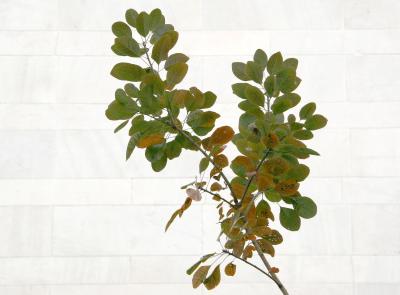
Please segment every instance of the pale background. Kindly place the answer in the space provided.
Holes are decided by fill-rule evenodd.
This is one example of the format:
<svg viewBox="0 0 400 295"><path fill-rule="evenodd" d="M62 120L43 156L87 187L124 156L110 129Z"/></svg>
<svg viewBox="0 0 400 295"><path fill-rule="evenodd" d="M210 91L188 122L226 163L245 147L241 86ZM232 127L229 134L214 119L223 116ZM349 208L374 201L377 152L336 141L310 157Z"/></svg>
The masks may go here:
<svg viewBox="0 0 400 295"><path fill-rule="evenodd" d="M164 235L163 228L168 216L185 198L179 186L195 175L197 158L190 152L168 165L164 172L155 176L141 154L135 152L131 161L124 161L127 134L113 135L112 128L116 126L104 118L104 110L120 83L109 76L110 67L121 58L114 57L109 48L113 39L109 25L123 16L126 9L131 7L137 10L160 8L181 34L177 49L190 55L190 72L186 84L217 92L220 104L216 107L228 117L220 122L236 125L237 113L231 111L239 100L231 94L230 85L234 80L229 67L232 61L248 59L259 46L269 53L280 49L285 56L297 56L300 61L298 74L304 80L299 90L305 102L316 101L320 112L329 117L329 124L310 144L323 155L308 161L313 173L302 191L317 201L320 211L315 219L305 222L300 233L285 233L285 244L277 249L277 257L271 263L281 269L280 275L292 294L385 295L400 294L400 0L275 0L271 1L205 0L133 1L111 0L0 0L0 295L42 295L209 294L204 290L191 290L190 278L183 273L200 255L214 249L215 217L211 203L196 205ZM254 271L240 264L235 280L223 278L223 286L210 293L220 295L249 293L280 294L275 286Z"/></svg>

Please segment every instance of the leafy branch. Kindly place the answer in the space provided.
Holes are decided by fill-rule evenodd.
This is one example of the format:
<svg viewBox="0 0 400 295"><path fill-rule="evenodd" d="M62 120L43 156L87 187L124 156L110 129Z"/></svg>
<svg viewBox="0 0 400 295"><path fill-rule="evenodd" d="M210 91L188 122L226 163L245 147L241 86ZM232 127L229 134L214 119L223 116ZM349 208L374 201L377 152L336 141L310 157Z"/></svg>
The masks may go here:
<svg viewBox="0 0 400 295"><path fill-rule="evenodd" d="M225 265L225 276L235 276L237 267L233 262L225 263L226 257L233 257L256 269L274 281L284 295L288 293L277 275L278 269L270 266L266 256L275 257L275 247L283 242L282 234L272 227L275 218L271 206L279 206L279 223L287 230L296 231L300 229L302 219L313 218L318 210L312 199L300 193L300 185L309 175L310 169L301 162L317 152L307 147L304 141L313 138L315 130L325 127L327 119L319 114L315 114L317 104L310 102L301 107L298 116L287 112L300 103L301 96L294 92L302 81L297 75L298 60L294 58L284 59L280 51L269 56L261 49L256 50L252 60L232 63L232 72L241 81L232 85L232 91L240 100L238 106L241 112L236 132L231 126L215 127L220 114L210 110L218 98L212 91L203 91L194 86L187 89L177 87L187 74L189 57L182 53L170 53L180 37L173 25L166 23L165 18L158 8L148 13L129 9L125 15L125 20L112 24L112 31L116 37L111 48L115 54L141 60L146 66L125 62L117 63L110 72L113 77L127 83L115 91L115 97L106 110L107 118L114 121L122 121L113 132L118 132L128 126L129 140L126 151L126 160L130 158L136 148L144 149L146 158L155 172L162 171L170 160L180 157L184 150L201 153L202 157L199 163L198 174L194 181L184 186L186 197L183 203L172 215L166 225L165 230L169 229L173 222L189 210L193 201L200 201L203 195L210 195L217 204L218 222L221 229L218 239L222 249L222 253L212 253L205 255L188 270L194 288L204 285L208 289L214 289L221 281L221 266ZM224 152L226 145L234 145L239 155L231 159ZM254 254L260 257L265 269L250 262ZM229 169L235 175L228 179ZM212 264L207 264L210 258L214 258ZM202 181L208 172L207 181Z"/></svg>

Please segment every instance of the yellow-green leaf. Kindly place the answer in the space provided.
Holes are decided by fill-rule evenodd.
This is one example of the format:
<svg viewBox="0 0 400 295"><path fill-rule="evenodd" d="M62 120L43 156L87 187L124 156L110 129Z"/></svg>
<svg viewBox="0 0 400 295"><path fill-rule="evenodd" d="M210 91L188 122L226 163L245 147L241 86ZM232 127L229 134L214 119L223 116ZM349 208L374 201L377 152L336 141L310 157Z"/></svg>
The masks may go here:
<svg viewBox="0 0 400 295"><path fill-rule="evenodd" d="M209 164L209 160L207 158L203 158L200 160L199 167L199 172L201 173L206 170Z"/></svg>
<svg viewBox="0 0 400 295"><path fill-rule="evenodd" d="M175 45L178 39L178 33L175 31L169 31L162 35L160 39L156 41L156 42L153 47L151 57L158 63L168 58L168 53Z"/></svg>
<svg viewBox="0 0 400 295"><path fill-rule="evenodd" d="M197 288L198 287L203 283L207 276L208 272L210 268L210 265L206 265L208 266L201 266L201 267L197 269L192 278L192 284L193 288Z"/></svg>
<svg viewBox="0 0 400 295"><path fill-rule="evenodd" d="M170 218L167 223L165 229L166 232L170 226L175 219L180 213L181 210L179 209L175 211Z"/></svg>
<svg viewBox="0 0 400 295"><path fill-rule="evenodd" d="M256 87L250 85L245 88L245 95L248 100L253 103L259 106L264 106L265 100L265 98L262 92Z"/></svg>
<svg viewBox="0 0 400 295"><path fill-rule="evenodd" d="M171 89L177 84L181 82L185 76L188 70L188 65L185 63L178 63L169 67L168 71L167 72L167 83L170 89Z"/></svg>
<svg viewBox="0 0 400 295"><path fill-rule="evenodd" d="M236 265L232 263L230 263L225 266L225 274L228 276L234 276L236 272Z"/></svg>
<svg viewBox="0 0 400 295"><path fill-rule="evenodd" d="M142 77L145 73L144 69L137 65L128 63L119 63L115 65L111 71L111 75L116 78L120 80L132 81L133 82L141 81Z"/></svg>
<svg viewBox="0 0 400 295"><path fill-rule="evenodd" d="M315 130L320 129L326 126L327 122L327 120L324 116L317 114L315 115L313 115L307 119L305 123L305 127L309 130Z"/></svg>
<svg viewBox="0 0 400 295"><path fill-rule="evenodd" d="M210 290L214 289L220 282L221 278L220 269L220 265L218 265L213 271L210 276L205 279L207 280L204 280L204 284L207 289Z"/></svg>

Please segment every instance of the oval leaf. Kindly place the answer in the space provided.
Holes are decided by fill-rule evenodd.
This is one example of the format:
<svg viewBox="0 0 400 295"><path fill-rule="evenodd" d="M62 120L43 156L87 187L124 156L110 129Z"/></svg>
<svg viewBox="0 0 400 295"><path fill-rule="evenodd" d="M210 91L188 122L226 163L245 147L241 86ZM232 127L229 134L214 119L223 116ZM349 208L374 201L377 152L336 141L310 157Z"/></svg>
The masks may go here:
<svg viewBox="0 0 400 295"><path fill-rule="evenodd" d="M208 272L210 268L210 265L206 265L208 266L202 266L199 268L197 270L194 274L192 278L192 285L195 289L201 285L203 283L207 276Z"/></svg>
<svg viewBox="0 0 400 295"><path fill-rule="evenodd" d="M300 218L298 214L295 210L289 208L281 207L280 209L280 213L279 217L281 225L285 228L291 231L295 231L299 230L301 222Z"/></svg>
<svg viewBox="0 0 400 295"><path fill-rule="evenodd" d="M130 81L134 82L141 81L141 78L145 73L144 69L137 65L128 63L119 63L115 65L111 71L111 75L116 78L120 80Z"/></svg>
<svg viewBox="0 0 400 295"><path fill-rule="evenodd" d="M308 118L305 123L305 127L309 130L315 130L320 129L326 126L327 122L327 120L324 116L317 114Z"/></svg>
<svg viewBox="0 0 400 295"><path fill-rule="evenodd" d="M177 64L170 66L167 72L167 83L170 89L171 89L177 84L181 82L184 78L188 70L188 65L185 63L177 63Z"/></svg>
<svg viewBox="0 0 400 295"><path fill-rule="evenodd" d="M313 200L307 197L299 197L294 199L294 206L298 213L298 215L304 218L308 219L314 217L317 213L317 207Z"/></svg>

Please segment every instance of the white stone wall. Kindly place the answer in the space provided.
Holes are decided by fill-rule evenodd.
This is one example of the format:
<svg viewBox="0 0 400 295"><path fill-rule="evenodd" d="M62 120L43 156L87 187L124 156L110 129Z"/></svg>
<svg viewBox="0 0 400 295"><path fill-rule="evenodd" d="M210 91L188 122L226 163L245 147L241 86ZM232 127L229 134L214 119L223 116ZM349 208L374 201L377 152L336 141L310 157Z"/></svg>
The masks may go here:
<svg viewBox="0 0 400 295"><path fill-rule="evenodd" d="M286 243L277 249L277 256L271 263L281 269L280 276L294 295L389 295L400 294L400 1L396 0L163 0L0 0L0 295L44 295L209 294L204 290L192 290L189 277L183 272L200 254L214 249L216 229L213 206L209 203L196 205L181 221L175 223L168 234L163 233L164 223L184 197L178 187L196 174L198 158L191 152L170 163L162 173L155 175L141 154L137 152L127 164L124 159L127 134L113 135L114 124L104 118L104 110L120 82L108 75L112 65L123 58L113 56L109 48L113 40L110 25L123 16L126 9L147 10L158 7L164 11L168 21L175 24L181 36L176 49L191 56L187 85L196 85L219 94L218 108L225 117L220 122L235 125L239 114L235 109L238 100L231 94L230 85L234 79L229 66L232 61L248 59L258 47L269 53L279 50L286 56L298 57L300 63L298 72L303 81L299 91L305 101L316 101L320 112L329 117L329 126L318 134L310 145L323 155L308 161L313 173L303 189L320 205L317 217L304 223L299 233L284 232ZM256 292L263 294L280 294L274 285L247 267L240 265L236 279L223 278L223 286L211 293L220 295Z"/></svg>

